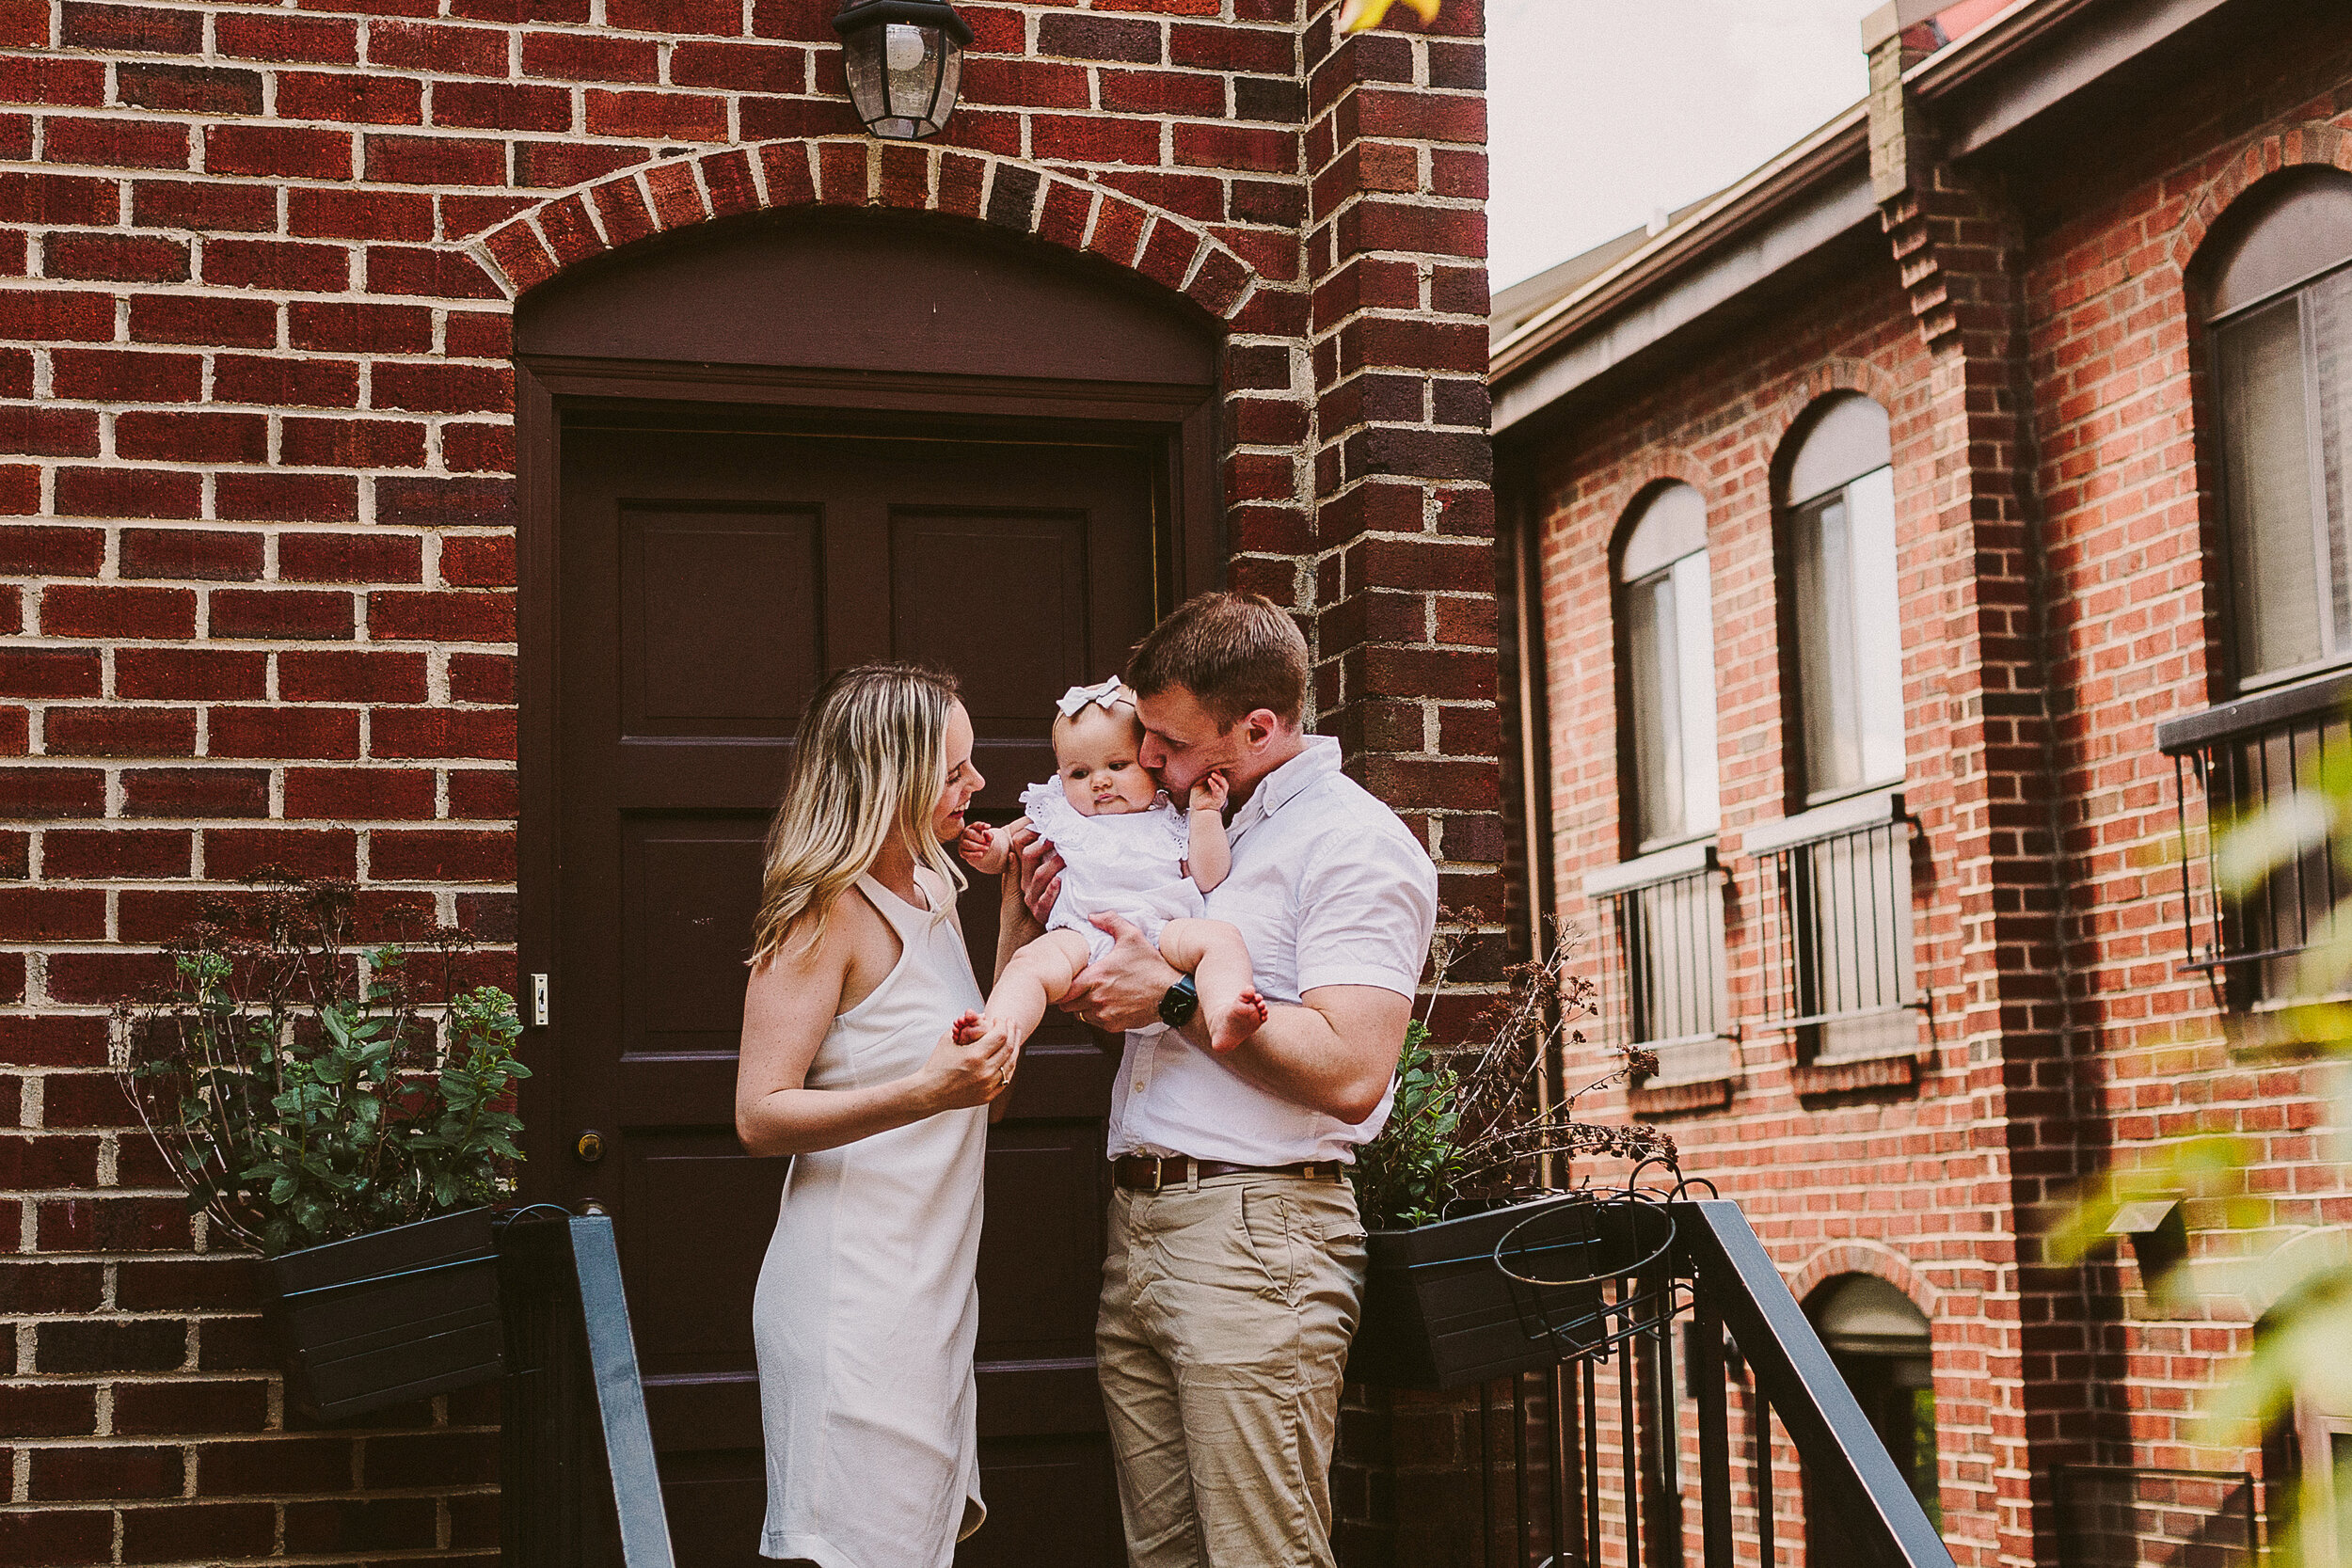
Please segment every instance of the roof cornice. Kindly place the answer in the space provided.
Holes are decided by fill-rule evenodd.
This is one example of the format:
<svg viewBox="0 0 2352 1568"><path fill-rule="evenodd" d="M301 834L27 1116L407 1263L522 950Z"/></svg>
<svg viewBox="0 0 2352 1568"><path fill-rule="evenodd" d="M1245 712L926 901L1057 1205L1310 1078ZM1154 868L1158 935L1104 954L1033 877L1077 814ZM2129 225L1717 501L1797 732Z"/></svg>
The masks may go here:
<svg viewBox="0 0 2352 1568"><path fill-rule="evenodd" d="M1488 361L1499 431L1579 384L1578 377L1622 362L1664 334L1663 323L1681 323L1723 302L1729 272L1743 272L1750 287L1823 239L1828 221L1864 221L1849 184L1858 165L1867 178L1869 132L1867 102L1849 110L1611 267L1587 280L1493 345ZM1946 107L1936 120L1943 158L1966 158L2233 0L2017 0L2009 8L1903 73L1904 90L1925 108ZM1549 361L1560 361L1538 386L1528 379ZM1747 257L1752 264L1729 266L1724 257Z"/></svg>
<svg viewBox="0 0 2352 1568"><path fill-rule="evenodd" d="M1537 315L1492 349L1489 377L1498 384L1675 276L1723 243L1756 227L1853 163L1867 166L1867 106L1859 103L1805 139L1714 198L1696 213Z"/></svg>

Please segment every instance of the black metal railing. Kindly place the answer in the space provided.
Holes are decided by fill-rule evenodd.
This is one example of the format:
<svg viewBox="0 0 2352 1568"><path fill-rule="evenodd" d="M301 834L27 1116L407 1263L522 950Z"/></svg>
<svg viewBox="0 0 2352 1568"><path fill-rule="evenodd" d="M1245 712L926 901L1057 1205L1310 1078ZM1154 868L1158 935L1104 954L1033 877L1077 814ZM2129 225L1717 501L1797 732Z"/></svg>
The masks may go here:
<svg viewBox="0 0 2352 1568"><path fill-rule="evenodd" d="M501 1456L501 1561L505 1568L674 1568L673 1553L611 1219L602 1215L574 1216L548 1205L521 1211L501 1227L499 1283L507 1340Z"/></svg>
<svg viewBox="0 0 2352 1568"><path fill-rule="evenodd" d="M1709 853L1692 869L1595 894L1602 924L1602 1016L1625 1044L1641 1046L1658 1055L1657 1083L1674 1083L1724 1076L1731 1069L1731 1037L1725 957L1724 876Z"/></svg>
<svg viewBox="0 0 2352 1568"><path fill-rule="evenodd" d="M2188 966L2220 977L2241 1003L2289 993L2296 958L2323 938L2335 904L2348 892L2329 843L2319 841L2252 887L2231 887L2218 863L2219 841L2231 824L2268 812L2283 824L2319 812L2320 770L2352 761L2352 730L2344 720L2352 676L2338 675L2210 708L2158 726L2158 748L2174 762L2183 882L2183 919ZM2193 774L2203 803L2204 832L2192 834L2189 780Z"/></svg>
<svg viewBox="0 0 2352 1568"><path fill-rule="evenodd" d="M1897 816L1772 845L1756 853L1768 987L1766 1026L1811 1032L1807 1057L1821 1061L1910 1053L1918 1047L1915 1011L1925 1006L1916 980L1911 910L1910 823Z"/></svg>
<svg viewBox="0 0 2352 1568"><path fill-rule="evenodd" d="M1951 1568L1936 1529L1736 1204L1716 1198L1664 1203L1674 1227L1672 1244L1603 1290L1603 1324L1563 1325L1563 1364L1484 1389L1486 1568L1729 1568L1735 1561L1773 1568L1801 1536L1813 1547L1804 1560L1843 1568ZM1629 1258L1653 1250L1646 1237L1627 1234L1618 1249ZM1831 1530L1805 1526L1834 1518L1836 1548L1825 1545Z"/></svg>

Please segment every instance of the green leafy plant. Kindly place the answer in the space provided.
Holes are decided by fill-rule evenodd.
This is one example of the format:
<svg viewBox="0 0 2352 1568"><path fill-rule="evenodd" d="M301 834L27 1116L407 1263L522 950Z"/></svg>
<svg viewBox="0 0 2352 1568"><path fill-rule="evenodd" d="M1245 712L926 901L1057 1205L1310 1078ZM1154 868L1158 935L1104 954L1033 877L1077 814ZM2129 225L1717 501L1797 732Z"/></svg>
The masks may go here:
<svg viewBox="0 0 2352 1568"><path fill-rule="evenodd" d="M2235 1368L2200 1412L2191 1440L2226 1447L2284 1420L2299 1394L2333 1410L2352 1404L2352 1245L2323 1248L2265 1245L2271 1210L2249 1176L2265 1161L2260 1142L2222 1130L2217 1122L2147 1150L2088 1182L2047 1237L2052 1260L2072 1264L2114 1243L2108 1227L2124 1205L2150 1199L2176 1199L2192 1206L2197 1229L2238 1232L2250 1245L2214 1247L2142 1283L2153 1300L2171 1310L2197 1309L2211 1302L2218 1317L2235 1316L2238 1303L2267 1303L2251 1356ZM2234 820L2214 820L2217 897L2251 897L2273 878L2304 868L2313 877L2332 858L2339 884L2352 875L2352 758L2333 745L2297 775L2296 787ZM2345 899L2314 929L2312 942L2295 958L2285 990L2300 1001L2229 1022L2235 1045L2258 1056L2335 1064L2322 1082L2333 1112L2318 1118L2344 1160L2344 1131L2352 1120L2352 899ZM2309 1476L2301 1501L2284 1489L2271 1494L2280 1516L2267 1557L2281 1568L2338 1562L2338 1542L2352 1539L2352 1466L2342 1466L2333 1486L2334 1511L2312 1505Z"/></svg>
<svg viewBox="0 0 2352 1568"><path fill-rule="evenodd" d="M494 1201L509 1189L521 1122L510 1107L513 1085L530 1073L514 1055L521 1028L512 998L495 986L457 989L459 961L474 942L461 927L433 927L407 942L364 947L353 942L356 892L347 882L279 879L262 884L249 903L220 902L168 949L174 977L165 988L118 1007L119 1079L155 1144L187 1192L190 1208L243 1243L273 1256Z"/></svg>
<svg viewBox="0 0 2352 1568"><path fill-rule="evenodd" d="M1547 1078L1588 1043L1580 1023L1596 1012L1596 985L1569 968L1576 941L1559 933L1545 958L1504 969L1505 990L1479 1016L1464 1043L1434 1043L1430 1011L1407 1024L1389 1120L1378 1136L1358 1149L1351 1175L1366 1225L1382 1229L1410 1228L1439 1222L1459 1207L1486 1207L1559 1187L1559 1163L1583 1153L1661 1161L1675 1169L1678 1155L1670 1135L1638 1124L1581 1122L1574 1113L1582 1095L1655 1070L1655 1057L1640 1050L1619 1051L1613 1069L1569 1094L1548 1096ZM1441 930L1432 946L1431 1010L1460 952L1476 938ZM1473 909L1447 920L1474 927L1482 916Z"/></svg>

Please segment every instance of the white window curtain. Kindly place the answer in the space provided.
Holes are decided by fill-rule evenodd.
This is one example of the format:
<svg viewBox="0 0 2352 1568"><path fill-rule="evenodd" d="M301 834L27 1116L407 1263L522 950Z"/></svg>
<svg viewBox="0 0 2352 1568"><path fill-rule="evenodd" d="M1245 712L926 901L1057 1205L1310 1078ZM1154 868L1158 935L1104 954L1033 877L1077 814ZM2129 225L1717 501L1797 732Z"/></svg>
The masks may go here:
<svg viewBox="0 0 2352 1568"><path fill-rule="evenodd" d="M1710 578L1706 551L1704 502L1692 487L1673 483L1648 498L1621 554L1631 702L1639 840L1645 848L1711 833L1720 822L1716 694Z"/></svg>
<svg viewBox="0 0 2352 1568"><path fill-rule="evenodd" d="M1802 712L1804 793L1815 801L1900 781L1905 764L1892 449L1884 409L1865 397L1850 396L1837 400L1812 426L1790 467L1798 658L1797 700Z"/></svg>

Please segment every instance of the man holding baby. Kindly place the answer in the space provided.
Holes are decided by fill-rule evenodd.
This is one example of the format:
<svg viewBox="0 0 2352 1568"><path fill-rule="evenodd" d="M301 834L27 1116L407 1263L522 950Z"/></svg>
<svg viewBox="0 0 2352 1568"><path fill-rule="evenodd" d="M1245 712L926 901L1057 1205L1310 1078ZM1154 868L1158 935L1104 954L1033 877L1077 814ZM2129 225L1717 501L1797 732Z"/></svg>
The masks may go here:
<svg viewBox="0 0 2352 1568"><path fill-rule="evenodd" d="M1077 974L1057 1005L1097 1029L1125 1033L1109 1120L1108 1151L1116 1170L1097 1342L1130 1558L1136 1568L1268 1568L1331 1564L1329 1470L1346 1354L1359 1320L1365 1234L1342 1166L1386 1122L1394 1070L1436 919L1437 873L1424 848L1396 815L1342 771L1337 740L1304 733L1308 649L1292 619L1260 595L1207 594L1184 603L1137 645L1126 676L1144 732L1138 759L1180 802L1213 774L1226 785L1231 867L1206 895L1207 916L1240 930L1267 1016L1242 1043L1216 1053L1192 983L1137 927L1110 914L1096 923L1117 940ZM1019 833L1019 874L1006 876L1005 952L1037 939L1058 895L1062 864L1051 843Z"/></svg>

